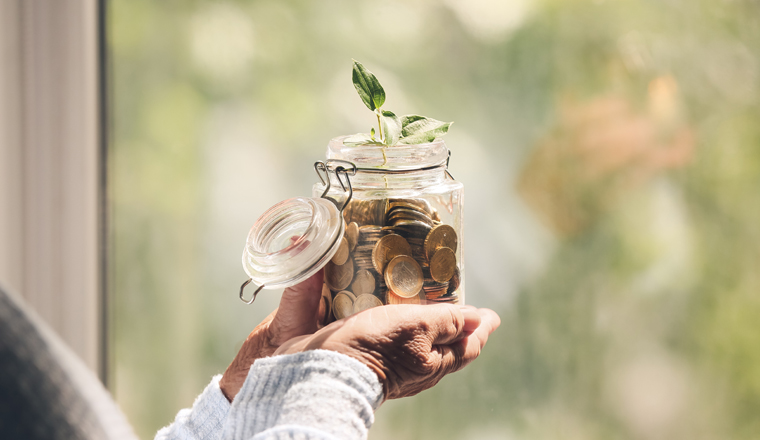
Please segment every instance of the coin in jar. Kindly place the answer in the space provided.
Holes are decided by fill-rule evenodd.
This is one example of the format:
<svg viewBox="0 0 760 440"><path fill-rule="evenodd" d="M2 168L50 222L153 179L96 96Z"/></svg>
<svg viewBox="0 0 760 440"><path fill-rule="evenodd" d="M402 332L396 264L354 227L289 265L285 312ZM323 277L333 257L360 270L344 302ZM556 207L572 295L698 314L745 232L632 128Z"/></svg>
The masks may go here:
<svg viewBox="0 0 760 440"><path fill-rule="evenodd" d="M375 220L374 224L378 225L383 226L385 222L385 215L388 209L388 199L381 199L376 201L375 216Z"/></svg>
<svg viewBox="0 0 760 440"><path fill-rule="evenodd" d="M452 294L459 288L461 280L461 276L460 269L456 267L453 275L449 282L448 288L447 290L447 294Z"/></svg>
<svg viewBox="0 0 760 440"><path fill-rule="evenodd" d="M421 304L421 299L419 295L416 295L410 298L405 298L398 295L389 289L386 295L386 301L388 305L403 304Z"/></svg>
<svg viewBox="0 0 760 440"><path fill-rule="evenodd" d="M432 229L431 226L425 223L414 220L399 220L393 224L392 230L396 233L406 237L406 235L409 235L416 237L418 236L424 240ZM407 234L405 235L400 232L404 232Z"/></svg>
<svg viewBox="0 0 760 440"><path fill-rule="evenodd" d="M344 290L340 292L337 293L341 293L347 295L353 301L357 300L356 299L356 295L352 292L349 290Z"/></svg>
<svg viewBox="0 0 760 440"><path fill-rule="evenodd" d="M456 257L454 251L446 247L441 247L436 250L430 260L430 274L433 280L439 283L448 282L454 275L456 268Z"/></svg>
<svg viewBox="0 0 760 440"><path fill-rule="evenodd" d="M349 256L349 243L345 236L341 238L341 239L338 245L338 248L331 261L337 265L341 265L345 264Z"/></svg>
<svg viewBox="0 0 760 440"><path fill-rule="evenodd" d="M343 212L344 222L349 222L351 221L353 216L352 213L354 208L354 204L353 203L349 203L344 207Z"/></svg>
<svg viewBox="0 0 760 440"><path fill-rule="evenodd" d="M389 210L395 207L403 207L408 208L415 209L427 214L427 215L431 215L435 210L429 203L429 202L423 199L405 198L407 199L393 199L389 200Z"/></svg>
<svg viewBox="0 0 760 440"><path fill-rule="evenodd" d="M346 229L345 237L347 240L349 247L349 251L353 252L358 242L359 232L359 225L355 222L351 222Z"/></svg>
<svg viewBox="0 0 760 440"><path fill-rule="evenodd" d="M336 319L342 319L349 316L353 314L353 307L355 298L351 292L346 291L342 291L337 293L333 299L333 313Z"/></svg>
<svg viewBox="0 0 760 440"><path fill-rule="evenodd" d="M326 264L324 277L325 282L332 291L340 291L346 289L351 283L354 273L354 265L352 260L349 257L343 265L337 265L331 261Z"/></svg>
<svg viewBox="0 0 760 440"><path fill-rule="evenodd" d="M432 258L436 250L441 247L446 247L456 252L457 247L457 235L453 227L445 224L441 224L431 229L424 241L424 248L426 255L429 259Z"/></svg>
<svg viewBox="0 0 760 440"><path fill-rule="evenodd" d="M433 225L433 220L425 214L418 211L404 208L396 208L388 212L388 223L394 225L401 221L418 221L426 224L432 227Z"/></svg>
<svg viewBox="0 0 760 440"><path fill-rule="evenodd" d="M410 298L418 294L423 285L423 275L421 267L412 257L404 255L400 255L393 258L388 264L384 273L384 277L387 285L393 292L402 297L406 298Z"/></svg>
<svg viewBox="0 0 760 440"><path fill-rule="evenodd" d="M379 299L373 295L369 294L362 294L357 296L353 304L353 313L355 314L371 308L384 305Z"/></svg>
<svg viewBox="0 0 760 440"><path fill-rule="evenodd" d="M332 309L332 295L329 287L324 283L322 289L322 294L320 302L318 315L320 324L325 325L331 321Z"/></svg>
<svg viewBox="0 0 760 440"><path fill-rule="evenodd" d="M390 234L382 237L376 244L373 250L372 255L373 264L378 273L382 274L388 262L395 257L401 255L411 255L412 251L408 242L401 236L397 234Z"/></svg>
<svg viewBox="0 0 760 440"><path fill-rule="evenodd" d="M351 290L358 296L365 294L372 294L375 290L376 285L376 281L374 275L370 271L366 270L359 270L355 275L351 286Z"/></svg>

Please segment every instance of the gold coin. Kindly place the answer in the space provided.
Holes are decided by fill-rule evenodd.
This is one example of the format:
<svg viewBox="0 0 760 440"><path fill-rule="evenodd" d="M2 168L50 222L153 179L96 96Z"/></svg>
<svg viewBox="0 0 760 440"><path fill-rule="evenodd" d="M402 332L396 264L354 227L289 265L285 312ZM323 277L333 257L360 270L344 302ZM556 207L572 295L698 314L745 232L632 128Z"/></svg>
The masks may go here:
<svg viewBox="0 0 760 440"><path fill-rule="evenodd" d="M370 271L366 270L359 270L355 275L351 287L352 291L358 296L365 294L371 294L374 292L376 285L376 280L374 276Z"/></svg>
<svg viewBox="0 0 760 440"><path fill-rule="evenodd" d="M355 314L371 308L384 305L378 298L373 295L369 294L362 294L357 296L353 304L353 313Z"/></svg>
<svg viewBox="0 0 760 440"><path fill-rule="evenodd" d="M421 304L421 299L419 295L414 296L410 298L404 298L397 295L389 289L386 295L386 301L388 305L397 304Z"/></svg>
<svg viewBox="0 0 760 440"><path fill-rule="evenodd" d="M351 211L350 221L356 222L363 225L382 225L387 207L387 199L379 199L377 200L354 200L349 204L352 206Z"/></svg>
<svg viewBox="0 0 760 440"><path fill-rule="evenodd" d="M457 235L453 227L443 224L441 224L433 228L428 234L424 242L424 247L425 253L428 259L432 258L436 250L441 247L446 247L456 252L457 247Z"/></svg>
<svg viewBox="0 0 760 440"><path fill-rule="evenodd" d="M424 213L428 215L432 215L435 210L425 199L390 199L389 202L389 209L396 207L401 207L414 209Z"/></svg>
<svg viewBox="0 0 760 440"><path fill-rule="evenodd" d="M380 239L375 246L372 252L372 256L373 264L378 273L382 274L388 262L395 257L401 255L411 255L412 251L410 245L404 238L397 234L389 234Z"/></svg>
<svg viewBox="0 0 760 440"><path fill-rule="evenodd" d="M356 299L356 295L352 292L349 290L344 290L340 292L337 293L341 293L347 295L353 301L357 300Z"/></svg>
<svg viewBox="0 0 760 440"><path fill-rule="evenodd" d="M322 296L319 303L317 317L317 322L319 326L323 326L327 324L328 318L328 303L326 297Z"/></svg>
<svg viewBox="0 0 760 440"><path fill-rule="evenodd" d="M364 223L365 211L365 207L366 203L362 201L353 200L348 204L349 215L346 221L353 222ZM346 212L345 208L343 212Z"/></svg>
<svg viewBox="0 0 760 440"><path fill-rule="evenodd" d="M389 204L387 199L376 200L376 204L374 216L375 221L374 224L378 225L383 226L385 222L385 215L388 209Z"/></svg>
<svg viewBox="0 0 760 440"><path fill-rule="evenodd" d="M344 207L343 212L344 221L346 222L350 222L352 221L353 213L355 205L352 201L351 203Z"/></svg>
<svg viewBox="0 0 760 440"><path fill-rule="evenodd" d="M342 237L339 243L338 248L331 261L337 265L341 265L345 264L348 259L349 255L349 245L348 241L346 237Z"/></svg>
<svg viewBox="0 0 760 440"><path fill-rule="evenodd" d="M437 249L430 260L430 274L433 280L439 283L448 282L454 274L456 269L456 257L454 251L446 247L442 247Z"/></svg>
<svg viewBox="0 0 760 440"><path fill-rule="evenodd" d="M337 265L330 260L325 267L325 277L324 275L325 282L332 291L340 291L346 289L351 283L354 273L354 265L352 260L348 258L344 265Z"/></svg>
<svg viewBox="0 0 760 440"><path fill-rule="evenodd" d="M398 207L396 208L392 208L388 213L387 219L389 224L394 224L400 221L406 220L407 221L418 221L426 224L431 227L433 226L433 220L426 214L416 210L402 207Z"/></svg>
<svg viewBox="0 0 760 440"><path fill-rule="evenodd" d="M353 308L354 300L353 295L346 291L342 291L337 293L333 299L333 313L336 319L342 319L349 316L353 314Z"/></svg>
<svg viewBox="0 0 760 440"><path fill-rule="evenodd" d="M459 288L461 280L461 275L459 267L455 267L455 270L453 275L449 282L448 288L447 290L447 294L452 294Z"/></svg>
<svg viewBox="0 0 760 440"><path fill-rule="evenodd" d="M321 324L324 325L332 321L332 294L329 288L326 284L323 284L322 292L322 296L319 311L319 315Z"/></svg>
<svg viewBox="0 0 760 440"><path fill-rule="evenodd" d="M423 285L423 275L421 267L412 257L404 255L400 255L395 257L389 262L385 271L384 276L387 286L396 294L405 298L410 298L419 294L419 292Z"/></svg>
<svg viewBox="0 0 760 440"><path fill-rule="evenodd" d="M349 251L353 252L357 246L359 234L359 225L355 222L351 222L348 226L346 230L345 237L347 239L349 247Z"/></svg>

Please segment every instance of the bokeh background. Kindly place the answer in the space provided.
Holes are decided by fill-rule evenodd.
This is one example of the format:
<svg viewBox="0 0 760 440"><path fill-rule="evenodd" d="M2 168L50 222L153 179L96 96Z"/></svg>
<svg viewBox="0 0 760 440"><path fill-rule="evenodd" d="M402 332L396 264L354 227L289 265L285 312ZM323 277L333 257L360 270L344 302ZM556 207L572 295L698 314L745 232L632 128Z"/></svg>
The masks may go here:
<svg viewBox="0 0 760 440"><path fill-rule="evenodd" d="M368 130L374 121L352 88L351 58L361 61L378 76L388 95L385 107L399 114L417 113L456 123L445 140L452 152L450 170L466 187L465 234L468 303L497 309L503 321L477 362L416 397L387 403L378 411L370 439L756 439L760 434L760 64L760 4L752 0L384 0L241 0L195 1L112 0L107 3L112 140L109 152L111 341L110 368L114 394L141 436L148 439L201 391L212 375L222 372L250 330L277 305L280 293L266 291L249 307L236 297L245 275L239 260L248 229L265 209L284 198L310 195L314 160L322 159L330 138Z"/></svg>

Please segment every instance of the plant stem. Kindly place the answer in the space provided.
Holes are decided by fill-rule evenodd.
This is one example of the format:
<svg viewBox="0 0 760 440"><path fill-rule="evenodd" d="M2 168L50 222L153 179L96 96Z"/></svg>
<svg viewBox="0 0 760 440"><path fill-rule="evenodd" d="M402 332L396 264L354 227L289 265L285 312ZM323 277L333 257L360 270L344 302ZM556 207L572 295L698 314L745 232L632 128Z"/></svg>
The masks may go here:
<svg viewBox="0 0 760 440"><path fill-rule="evenodd" d="M378 125L381 142L385 143L384 134L382 128L379 111L376 111L377 121L378 119Z"/></svg>

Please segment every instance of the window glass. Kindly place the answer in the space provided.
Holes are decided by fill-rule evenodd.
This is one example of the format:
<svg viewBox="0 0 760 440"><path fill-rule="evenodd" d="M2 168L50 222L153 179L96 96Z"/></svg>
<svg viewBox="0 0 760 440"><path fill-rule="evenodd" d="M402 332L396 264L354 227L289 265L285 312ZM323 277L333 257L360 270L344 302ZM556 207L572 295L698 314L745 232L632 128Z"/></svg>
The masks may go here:
<svg viewBox="0 0 760 440"><path fill-rule="evenodd" d="M109 254L113 342L111 370L114 394L141 436L147 438L193 400L213 375L222 372L250 330L276 307L280 293L265 290L251 307L236 298L245 275L239 262L247 231L262 211L282 199L310 195L314 160L322 159L329 138L369 130L374 121L350 84L351 58L361 61L380 78L388 97L386 106L399 114L417 113L456 123L445 140L452 151L450 172L466 186L465 229L468 303L495 308L503 322L476 363L416 397L383 404L370 435L373 439L509 438L520 439L637 439L754 438L760 430L760 359L758 250L760 246L760 127L758 123L760 22L756 1L669 0L361 1L350 0L192 1L111 0L108 12L108 41L111 63L112 130L109 163L112 235Z"/></svg>

